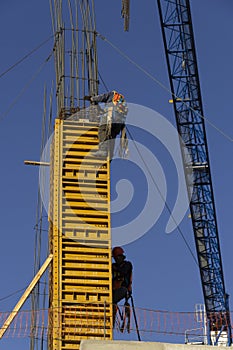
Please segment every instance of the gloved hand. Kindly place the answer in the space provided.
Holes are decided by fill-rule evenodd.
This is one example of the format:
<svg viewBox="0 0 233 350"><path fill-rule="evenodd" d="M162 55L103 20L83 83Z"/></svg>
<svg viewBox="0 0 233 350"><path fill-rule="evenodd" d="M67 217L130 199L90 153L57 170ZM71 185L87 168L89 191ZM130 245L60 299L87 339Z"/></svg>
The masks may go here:
<svg viewBox="0 0 233 350"><path fill-rule="evenodd" d="M84 100L89 101L91 101L91 97L93 96L86 95L88 96L84 96Z"/></svg>
<svg viewBox="0 0 233 350"><path fill-rule="evenodd" d="M128 290L127 293L126 297L127 301L131 296L132 294L132 290Z"/></svg>

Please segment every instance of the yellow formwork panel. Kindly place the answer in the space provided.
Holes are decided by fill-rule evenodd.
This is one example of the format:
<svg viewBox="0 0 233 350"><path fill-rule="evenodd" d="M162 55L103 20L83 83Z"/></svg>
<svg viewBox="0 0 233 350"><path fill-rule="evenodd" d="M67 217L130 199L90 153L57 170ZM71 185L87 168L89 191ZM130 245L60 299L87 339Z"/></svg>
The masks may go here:
<svg viewBox="0 0 233 350"><path fill-rule="evenodd" d="M110 217L110 171L109 162L94 158L92 151L98 148L98 128L96 123L56 119L55 124L54 138L51 154L52 167L51 176L50 217L50 247L54 257L50 280L49 350L66 350L78 349L81 339L112 339L112 302L111 267L111 240Z"/></svg>

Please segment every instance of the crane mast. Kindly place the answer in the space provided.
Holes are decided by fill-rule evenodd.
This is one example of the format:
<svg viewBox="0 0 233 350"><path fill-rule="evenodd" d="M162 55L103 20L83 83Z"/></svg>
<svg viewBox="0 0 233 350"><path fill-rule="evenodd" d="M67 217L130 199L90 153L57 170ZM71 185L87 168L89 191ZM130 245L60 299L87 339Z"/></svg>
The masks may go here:
<svg viewBox="0 0 233 350"><path fill-rule="evenodd" d="M189 0L157 0L160 20L171 89L172 97L178 132L181 138L180 144L186 178L187 189L189 197L191 215L203 291L207 321L207 333L208 343L216 343L223 331L227 336L227 343L231 345L231 328L228 298L225 288L220 246L211 176L203 109L194 38ZM216 333L215 340L210 338ZM190 154L187 158L187 149Z"/></svg>

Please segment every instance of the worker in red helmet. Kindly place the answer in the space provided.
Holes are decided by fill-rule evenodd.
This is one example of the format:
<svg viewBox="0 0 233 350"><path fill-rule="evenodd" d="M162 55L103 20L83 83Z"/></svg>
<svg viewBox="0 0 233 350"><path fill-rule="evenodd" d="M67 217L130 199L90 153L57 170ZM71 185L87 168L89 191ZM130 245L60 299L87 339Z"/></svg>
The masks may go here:
<svg viewBox="0 0 233 350"><path fill-rule="evenodd" d="M117 303L121 300L125 298L126 300L131 296L132 292L132 271L133 267L131 262L126 260L126 256L124 255L124 251L122 247L114 247L112 251L112 255L115 261L112 265L112 274L113 296L113 309L114 321L117 308Z"/></svg>

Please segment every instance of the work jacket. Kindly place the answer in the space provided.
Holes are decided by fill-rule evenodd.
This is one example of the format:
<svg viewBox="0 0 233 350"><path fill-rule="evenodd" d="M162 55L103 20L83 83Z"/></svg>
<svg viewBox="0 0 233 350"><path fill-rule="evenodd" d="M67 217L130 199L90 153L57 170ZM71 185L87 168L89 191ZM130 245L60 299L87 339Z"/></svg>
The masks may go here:
<svg viewBox="0 0 233 350"><path fill-rule="evenodd" d="M126 287L131 293L132 287L132 272L133 266L132 268L132 263L128 261L124 261L120 264L114 263L112 265L112 277L113 289L117 289L121 287Z"/></svg>
<svg viewBox="0 0 233 350"><path fill-rule="evenodd" d="M106 93L91 97L91 102L100 103L106 103L106 107L109 108L111 107L113 109L112 116L112 123L120 123L124 124L126 120L126 116L128 112L128 107L123 95L113 90Z"/></svg>

